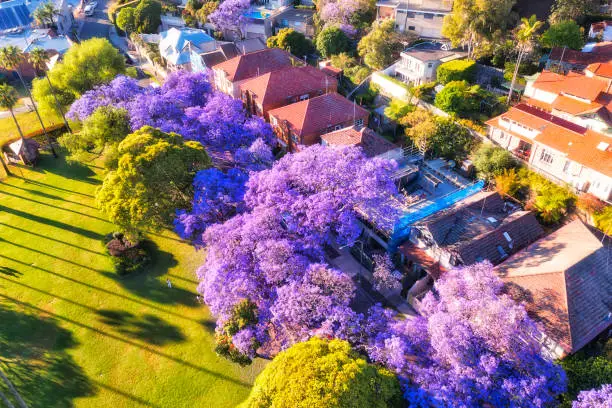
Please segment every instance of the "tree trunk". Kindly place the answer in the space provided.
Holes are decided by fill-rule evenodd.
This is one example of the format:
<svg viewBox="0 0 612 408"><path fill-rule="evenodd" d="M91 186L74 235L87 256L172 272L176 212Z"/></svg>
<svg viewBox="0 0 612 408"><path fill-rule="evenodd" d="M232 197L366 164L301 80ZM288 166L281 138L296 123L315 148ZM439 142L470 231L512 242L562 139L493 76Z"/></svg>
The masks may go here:
<svg viewBox="0 0 612 408"><path fill-rule="evenodd" d="M22 131L14 114L14 112L12 108L9 109L9 110L16 126L21 139L21 140L25 141Z"/></svg>
<svg viewBox="0 0 612 408"><path fill-rule="evenodd" d="M44 72L44 74L46 78L52 93L58 110L62 117L64 123L70 134L72 131L69 125L65 116L65 114L58 99L54 88L46 72Z"/></svg>
<svg viewBox="0 0 612 408"><path fill-rule="evenodd" d="M0 147L0 163L1 163L4 170L8 176L12 175L4 159L3 153Z"/></svg>
<svg viewBox="0 0 612 408"><path fill-rule="evenodd" d="M515 85L516 81L516 77L517 77L521 62L524 55L524 51L522 46L519 50L519 53L517 63L515 67L511 84L508 96L508 100L507 101L508 105L510 105L512 99L513 89Z"/></svg>
<svg viewBox="0 0 612 408"><path fill-rule="evenodd" d="M6 406L8 408L15 408L14 406L2 392L0 392L0 400L2 400Z"/></svg>
<svg viewBox="0 0 612 408"><path fill-rule="evenodd" d="M58 156L54 149L47 131L45 127L37 107L29 89L26 84L19 70L18 67L15 69L20 79L22 84L27 92L29 98L34 108L37 117L42 128L53 155L56 159Z"/></svg>

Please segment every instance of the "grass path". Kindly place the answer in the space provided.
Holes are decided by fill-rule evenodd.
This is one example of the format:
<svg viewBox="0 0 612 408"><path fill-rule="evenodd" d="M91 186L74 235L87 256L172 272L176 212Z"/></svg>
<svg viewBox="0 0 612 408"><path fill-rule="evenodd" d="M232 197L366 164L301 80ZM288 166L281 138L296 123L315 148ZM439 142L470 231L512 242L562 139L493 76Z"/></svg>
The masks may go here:
<svg viewBox="0 0 612 408"><path fill-rule="evenodd" d="M46 154L36 169L23 169L23 175L0 182L0 367L14 383L31 407L232 407L245 398L262 363L244 369L216 356L213 350L214 323L207 309L196 302L196 284L194 272L203 256L168 232L151 236L158 248L152 265L146 273L120 280L112 272L111 264L105 253L101 238L115 228L95 209L94 192L100 181L101 169L95 166L69 165ZM167 277L174 283L171 290L165 285ZM8 395L7 390L0 384L0 391Z"/></svg>

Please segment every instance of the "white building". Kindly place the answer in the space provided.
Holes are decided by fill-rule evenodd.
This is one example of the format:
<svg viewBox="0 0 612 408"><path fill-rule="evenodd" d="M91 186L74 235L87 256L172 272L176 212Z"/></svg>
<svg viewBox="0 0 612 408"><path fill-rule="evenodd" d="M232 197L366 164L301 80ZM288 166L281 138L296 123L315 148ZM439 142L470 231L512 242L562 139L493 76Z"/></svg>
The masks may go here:
<svg viewBox="0 0 612 408"><path fill-rule="evenodd" d="M378 19L393 19L396 23L396 29L401 32L413 32L421 37L428 38L439 39L443 38L441 31L444 17L452 12L453 0L381 0L376 3Z"/></svg>

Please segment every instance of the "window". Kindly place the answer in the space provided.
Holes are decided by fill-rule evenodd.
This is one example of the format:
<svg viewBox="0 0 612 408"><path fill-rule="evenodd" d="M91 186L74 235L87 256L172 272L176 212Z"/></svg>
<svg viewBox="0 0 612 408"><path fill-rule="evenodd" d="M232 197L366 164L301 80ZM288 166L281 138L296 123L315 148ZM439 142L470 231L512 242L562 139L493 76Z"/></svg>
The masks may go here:
<svg viewBox="0 0 612 408"><path fill-rule="evenodd" d="M409 25L408 30L413 31L415 30L415 26L410 26Z"/></svg>
<svg viewBox="0 0 612 408"><path fill-rule="evenodd" d="M550 151L543 149L540 156L540 161L547 164L552 164L554 158Z"/></svg>
<svg viewBox="0 0 612 408"><path fill-rule="evenodd" d="M301 95L299 98L300 101L307 100L309 98L309 94L303 94L305 95Z"/></svg>
<svg viewBox="0 0 612 408"><path fill-rule="evenodd" d="M342 125L335 125L334 128L334 130L338 130L342 129Z"/></svg>
<svg viewBox="0 0 612 408"><path fill-rule="evenodd" d="M428 63L428 68L432 68L433 67L433 63Z"/></svg>
<svg viewBox="0 0 612 408"><path fill-rule="evenodd" d="M356 119L355 121L355 125L358 126L363 126L364 121L361 117L360 119Z"/></svg>
<svg viewBox="0 0 612 408"><path fill-rule="evenodd" d="M407 18L415 18L415 13L413 12L407 12Z"/></svg>
<svg viewBox="0 0 612 408"><path fill-rule="evenodd" d="M425 19L432 19L434 18L434 14L429 13L425 13L424 16Z"/></svg>
<svg viewBox="0 0 612 408"><path fill-rule="evenodd" d="M563 168L563 173L569 173L569 170L571 163L569 160L566 160Z"/></svg>

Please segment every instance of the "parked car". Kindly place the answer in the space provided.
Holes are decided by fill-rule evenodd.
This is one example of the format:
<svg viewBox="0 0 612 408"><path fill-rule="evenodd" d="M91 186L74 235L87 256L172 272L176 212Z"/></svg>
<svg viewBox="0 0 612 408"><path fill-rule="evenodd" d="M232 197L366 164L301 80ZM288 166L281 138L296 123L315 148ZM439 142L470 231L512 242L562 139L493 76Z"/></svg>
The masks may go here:
<svg viewBox="0 0 612 408"><path fill-rule="evenodd" d="M95 2L88 3L85 8L84 10L84 14L87 16L92 16L94 13L97 6L97 2L93 1Z"/></svg>

